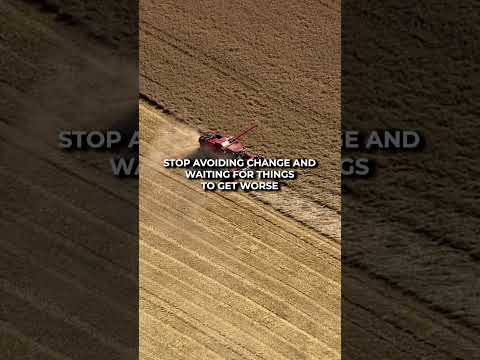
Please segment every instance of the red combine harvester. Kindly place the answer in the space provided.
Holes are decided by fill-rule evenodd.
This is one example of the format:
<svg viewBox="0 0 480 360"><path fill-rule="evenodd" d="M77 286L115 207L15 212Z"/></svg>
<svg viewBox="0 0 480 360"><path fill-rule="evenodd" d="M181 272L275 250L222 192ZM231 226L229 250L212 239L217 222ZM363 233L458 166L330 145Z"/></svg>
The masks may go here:
<svg viewBox="0 0 480 360"><path fill-rule="evenodd" d="M243 136L258 126L255 124L244 130L235 136L228 136L216 131L209 132L199 137L200 150L210 155L231 158L240 158L247 159L253 157L246 153L246 148L238 140Z"/></svg>

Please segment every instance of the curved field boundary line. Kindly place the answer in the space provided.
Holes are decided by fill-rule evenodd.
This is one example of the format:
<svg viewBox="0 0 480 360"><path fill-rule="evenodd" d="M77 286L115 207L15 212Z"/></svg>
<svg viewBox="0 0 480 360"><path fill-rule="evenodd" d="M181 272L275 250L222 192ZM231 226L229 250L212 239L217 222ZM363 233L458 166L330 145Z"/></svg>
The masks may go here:
<svg viewBox="0 0 480 360"><path fill-rule="evenodd" d="M339 255L339 249L340 245L338 241L332 240L331 236L315 229L311 232L300 228L297 220L282 214L268 206L253 200L243 194L231 193L228 196L219 192L212 194L202 191L205 197L220 197L238 207L262 217L266 221L274 224L273 222L265 217L265 212L271 218L281 222L290 223L291 226L283 228L283 230L288 232L294 229L298 234L291 234L298 237L301 233L305 239L318 239L318 235L325 237L327 241L322 243L322 246L329 247L337 251L332 250L331 254L335 253ZM163 164L158 164L154 165L155 161L145 156L144 151L141 151L140 158L148 160L147 165L153 170L169 178L186 187L195 191L198 191L198 184L192 184L181 177L170 174L166 171L163 170ZM142 142L141 147L143 148L152 146L149 144ZM258 214L253 210L260 207L263 211Z"/></svg>
<svg viewBox="0 0 480 360"><path fill-rule="evenodd" d="M287 233L291 236L297 238L316 249L329 255L336 260L340 260L340 254L339 243L334 242L325 237L327 241L323 240L324 235L318 232L310 233L299 227L295 220L284 215L276 213L261 203L250 199L246 196L237 194L231 194L232 196L237 195L239 196L232 199L226 195L219 192L212 194L202 191L203 196L207 198L217 197L232 204L249 213L253 216L259 217L274 228ZM179 176L172 175L165 171L159 170L154 166L147 164L148 167L159 174L164 176L196 192L198 191L193 184L187 182ZM266 218L264 212L272 216L270 220ZM289 224L289 226L278 226L279 223ZM237 212L236 208L232 208L232 211ZM141 159L146 159L142 155ZM152 160L147 159L149 163ZM256 210L261 208L261 211ZM219 213L217 216L221 216Z"/></svg>

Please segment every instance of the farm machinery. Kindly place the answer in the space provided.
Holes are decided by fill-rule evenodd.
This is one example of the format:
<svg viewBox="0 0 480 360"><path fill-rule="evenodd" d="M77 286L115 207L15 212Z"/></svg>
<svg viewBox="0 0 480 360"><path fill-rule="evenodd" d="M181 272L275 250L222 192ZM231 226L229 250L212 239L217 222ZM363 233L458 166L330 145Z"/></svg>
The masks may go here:
<svg viewBox="0 0 480 360"><path fill-rule="evenodd" d="M257 127L257 125L255 124L242 131L238 134L234 136L229 136L217 131L211 131L200 136L199 138L200 150L209 156L231 158L237 159L240 158L246 160L253 157L247 153L245 146L239 142L239 139Z"/></svg>
<svg viewBox="0 0 480 360"><path fill-rule="evenodd" d="M257 127L257 125L255 124L242 131L238 134L234 136L229 136L217 131L211 131L202 135L199 137L200 149L206 156L212 158L238 159L241 163L246 164L251 159L263 159L263 157L258 155L252 155L248 153L245 146L239 142L239 139ZM242 165L244 166L233 167L229 169L230 172L253 169L251 166Z"/></svg>

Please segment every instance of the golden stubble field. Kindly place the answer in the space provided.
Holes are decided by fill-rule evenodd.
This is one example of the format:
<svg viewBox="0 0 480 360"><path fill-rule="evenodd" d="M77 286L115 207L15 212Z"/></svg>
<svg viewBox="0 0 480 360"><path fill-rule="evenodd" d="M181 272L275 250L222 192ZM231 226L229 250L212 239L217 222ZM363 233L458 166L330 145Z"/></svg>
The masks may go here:
<svg viewBox="0 0 480 360"><path fill-rule="evenodd" d="M196 150L198 133L142 102L140 108L141 153L140 203L140 350L145 358L162 359L338 359L340 355L340 251L338 243L316 233L241 193L204 193L199 183L186 180L181 172L163 168L163 159L185 156Z"/></svg>

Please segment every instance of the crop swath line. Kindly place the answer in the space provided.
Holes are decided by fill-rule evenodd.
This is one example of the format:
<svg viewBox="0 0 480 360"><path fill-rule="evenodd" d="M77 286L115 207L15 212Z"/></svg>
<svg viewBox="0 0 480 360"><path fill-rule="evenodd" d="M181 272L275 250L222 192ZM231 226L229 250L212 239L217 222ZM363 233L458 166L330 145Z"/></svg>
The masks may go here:
<svg viewBox="0 0 480 360"><path fill-rule="evenodd" d="M91 213L84 209L74 205L69 202L65 201L60 195L55 194L50 191L27 180L14 178L16 183L20 183L29 188L39 193L43 194L44 197L49 198L62 203L67 208L76 214L81 215L90 220L92 224L95 224L101 227L106 229L111 228L115 229L117 233L123 233L127 235L131 239L133 239L133 234L122 229L104 220L98 218L92 215ZM12 178L14 176L0 167L0 174L3 174L3 176ZM124 243L129 244L125 240Z"/></svg>
<svg viewBox="0 0 480 360"><path fill-rule="evenodd" d="M229 304L221 301L216 297L206 292L204 288L198 288L174 275L169 271L165 271L153 263L142 260L143 265L153 269L155 275L162 274L162 278L171 278L170 282L176 283L175 290L169 284L169 291L182 299L187 299L187 301L202 309L207 313L211 313L224 321L240 331L253 337L258 337L258 334L250 332L253 330L267 335L263 339L274 337L277 341L273 344L268 344L261 338L258 339L259 342L278 351L278 347L283 345L287 346L286 352L290 353L292 350L299 353L306 354L289 341L289 338L285 338L276 333L266 325L261 323L255 318L241 311L242 307ZM163 284L159 283L158 277L153 277L142 274L142 279L148 279L158 286L165 287ZM145 246L157 252L159 251L148 245ZM237 298L242 298L242 294L237 294ZM227 288L227 293L234 290ZM269 310L257 305L265 311ZM162 253L162 255L171 258L167 255ZM198 276L204 276L200 272ZM215 282L214 278L209 281ZM201 294L201 300L198 298ZM238 325L240 321L242 325Z"/></svg>
<svg viewBox="0 0 480 360"><path fill-rule="evenodd" d="M421 300L419 300L423 303L425 303L425 301ZM401 288L405 291L407 290L405 289ZM398 288L399 288L397 284L396 286ZM379 275L375 275L373 276L377 276ZM374 274L373 272L372 274ZM467 253L468 255L468 252Z"/></svg>
<svg viewBox="0 0 480 360"><path fill-rule="evenodd" d="M4 279L0 279L0 288L8 294L19 298L28 303L34 308L39 310L55 318L60 320L86 334L95 338L105 346L116 351L121 354L128 355L133 355L134 350L127 347L122 344L98 331L96 328L78 318L78 317L67 313L55 304L47 302L45 299L41 299L39 295L29 291L25 291L9 281Z"/></svg>
<svg viewBox="0 0 480 360"><path fill-rule="evenodd" d="M398 286L395 287L400 288ZM423 302L423 301L422 300L422 302Z"/></svg>
<svg viewBox="0 0 480 360"><path fill-rule="evenodd" d="M99 288L85 286L82 281L78 279L72 272L66 272L62 269L58 269L52 264L46 265L36 260L34 256L25 252L24 250L12 245L12 244L0 240L0 245L4 250L12 255L16 258L22 258L27 259L27 261L49 274L49 277L60 279L65 282L73 285L82 292L93 294L104 303L108 303L113 308L117 311L127 314L130 321L135 319L134 313L130 311L125 307L114 301L110 295L110 297L106 294L100 292Z"/></svg>
<svg viewBox="0 0 480 360"><path fill-rule="evenodd" d="M157 286L163 291L159 292L164 296L160 297L155 293L146 288L141 286L140 289L154 299L154 301L143 296L142 297L146 301L164 310L169 318L176 318L186 326L196 330L236 355L243 359L251 357L245 357L245 355L249 355L260 356L240 343L231 337L223 333L217 328L205 324L202 319L197 318L193 308L199 308L212 317L212 316L222 321L224 320L214 314L187 300L189 307L192 307L191 312L185 310L180 306L175 305L174 301L170 299L173 295L165 296L165 292L174 294L173 297L177 296L179 295L160 284L156 283ZM197 324L200 324L208 330L208 333L199 328ZM236 329L245 334L241 329L236 328ZM236 327L227 322L232 328ZM251 335L250 338L254 339ZM238 351L244 351L242 353Z"/></svg>
<svg viewBox="0 0 480 360"><path fill-rule="evenodd" d="M34 256L17 249L9 243L3 243L1 246L3 252L13 259L24 259L28 263L27 268L42 272L48 275L48 281L54 284L63 282L77 289L71 294L75 294L81 298L85 296L96 301L114 308L115 313L125 313L130 325L136 325L136 312L129 311L122 306L114 302L114 300L107 296L99 293L96 289L86 287L72 275L68 276L49 266L39 263ZM41 299L40 303L46 303L39 308L49 308L45 311L58 318L57 313L61 313L65 323L73 325L84 332L88 331L89 333L105 343L117 344L120 347L128 347L129 343L126 343L116 336L110 333L110 330L105 331L101 331L93 321L83 318L75 312L75 300L71 299L72 303L55 303L55 298L52 298L52 288L50 287L49 291L39 296L39 290L40 284L37 284L38 287L33 290L30 288L26 291L30 294L23 296L18 294L21 290L16 291L14 295L32 304L32 301L28 299L32 296ZM9 292L9 285L6 285L6 291ZM12 284L11 286L15 287L20 286L17 284ZM35 309L40 307L34 305ZM94 293L95 297L90 296ZM24 264L23 260L20 264ZM21 287L25 286L21 283Z"/></svg>
<svg viewBox="0 0 480 360"><path fill-rule="evenodd" d="M309 194L307 189L305 189L305 192L302 192L301 197L305 198L314 203L319 205L323 208L327 208L339 214L342 213L336 208L331 205L324 203L320 201L315 197ZM167 107L159 103L158 101L147 95L142 93L141 97L147 100L148 102L153 103L157 106L162 109L166 109ZM141 71L139 76L151 82L156 84L161 87L165 87L163 84L153 79ZM317 229L311 225L305 223L304 225L310 229L315 231L327 237L331 238L332 241L338 242L338 239L333 238L329 235L321 232ZM337 197L340 195L333 188L327 191L335 196ZM328 162L333 166L333 160L328 159ZM330 179L323 177L320 173L318 176L326 180Z"/></svg>
<svg viewBox="0 0 480 360"><path fill-rule="evenodd" d="M267 243L263 243L248 233L243 231L241 232L245 234L246 238L251 239L262 247L263 252L267 252L271 251L277 255L277 261L279 262L282 260L287 260L288 263L293 262L298 266L302 267L310 276L317 277L317 281L324 281L332 286L336 286L340 283L327 275L325 275L318 271L303 263L290 255L284 253L276 249ZM250 257L257 258L262 262L264 262L263 258L256 255L251 254L240 247L236 246L236 243L232 241L224 240L227 241L230 247L238 249ZM193 221L197 226L207 231L208 232L212 232L216 237L216 232L209 231L208 227L194 221ZM175 212L183 216L187 216L189 215L179 210L175 210ZM155 204L165 209L169 210L171 209L158 203ZM266 263L273 269L277 269L277 265L270 265L270 263ZM289 274L288 276L292 276L299 280L301 279ZM230 225L232 229L236 226ZM291 270L295 270L295 267L292 267ZM326 260L324 259L315 259L318 260ZM334 263L329 265L335 265ZM167 191L171 193L168 189Z"/></svg>
<svg viewBox="0 0 480 360"><path fill-rule="evenodd" d="M402 287L394 282L392 282L387 278L381 275L376 274L371 271L362 264L351 263L343 265L353 268L357 271L362 271L366 276L370 278L369 283L372 280L388 285L383 288L386 289L390 288L393 289L412 301L420 304L425 308L421 311L416 308L415 309L409 304L402 303L402 305L407 307L427 318L433 322L438 322L438 318L435 318L435 315L438 315L438 311L432 308L429 302L417 296L417 294L408 289ZM475 333L464 337L480 345L480 336L476 336L480 333L480 331L465 323L460 319L454 317L450 319L455 321L453 323L446 321L442 321L442 326L452 331L452 333L456 333L460 330L453 325L456 325L467 331ZM395 297L386 291L380 291L380 287L376 286L374 292L379 293L384 297L398 302L398 297ZM350 271L348 277L356 280L360 283L364 284L366 282L359 276L352 276ZM447 316L442 313L441 320ZM369 285L364 287L368 289Z"/></svg>
<svg viewBox="0 0 480 360"><path fill-rule="evenodd" d="M391 327L409 337L412 339L411 342L416 343L420 343L427 346L431 348L429 351L429 355L440 352L446 355L450 358L453 354L446 351L440 348L435 344L425 340L424 338L421 338L409 329L407 329L384 317L378 316L375 312L370 309L360 305L360 304L353 302L347 298L343 300L347 302L353 307L359 308L378 320L380 323L384 322L388 323ZM395 340L392 340L385 336L384 336L382 332L376 332L367 327L362 326L362 324L355 321L350 318L349 320L355 325L359 328L368 333L372 334L377 337L394 346L394 348L396 344ZM418 356L418 351L414 351L416 352L405 350L399 346L396 346L397 349L403 353L409 355L409 359L416 355ZM456 355L455 359L462 360L464 359L457 356ZM426 357L422 356L418 359L423 359Z"/></svg>
<svg viewBox="0 0 480 360"><path fill-rule="evenodd" d="M184 311L177 308L178 313L174 313L166 307L170 305L166 300L157 296L144 287L140 287L141 293L140 298L143 303L147 303L153 306L154 310L149 310L143 309L142 312L150 316L156 320L182 334L189 339L203 346L213 352L221 356L219 350L217 350L203 339L197 339L196 333L200 333L204 337L214 341L215 342L220 342L217 338L213 336L191 323L189 319L184 319L186 318L179 315ZM150 299L146 295L142 295L142 292L144 292L156 300ZM157 313L163 310L166 314L159 315ZM169 320L168 318L176 318L176 321ZM169 305L158 304L162 302ZM227 348L229 347L225 344L221 344ZM203 328L208 328L204 323ZM244 358L241 354L236 354ZM186 330L190 328L190 331Z"/></svg>
<svg viewBox="0 0 480 360"><path fill-rule="evenodd" d="M335 255L339 253L338 245L338 241L324 242L316 236L306 233L303 229L296 228L304 234L301 235L292 233L291 231L287 230L287 227L282 227L251 209L243 205L242 203L229 198L217 192L216 194L212 195L204 192L204 196L214 199L210 196L218 196L234 205L233 207L226 207L240 214L242 213L235 208L237 207L254 214L259 217L275 229L288 234L292 237L301 241L322 252L327 254L337 260L340 258ZM278 213L273 212L265 207L261 207L262 209L270 214L281 222L288 223L297 227L298 227L298 222L291 218L283 214L279 214L284 218L279 217ZM160 171L148 164L145 164L155 172L168 178L186 187L190 190L199 191L195 189L181 181L175 177L168 174L166 172ZM335 251L329 252L307 239L312 239L322 241L322 243L326 248L335 249ZM323 233L318 231L312 230L315 235L325 236L327 241L331 239ZM258 202L254 199L250 199L244 196L241 200L252 202L255 202L257 207L259 206ZM224 219L228 222L232 222L228 218L220 214L216 214ZM146 160L151 161L148 157L142 155L140 156Z"/></svg>
<svg viewBox="0 0 480 360"><path fill-rule="evenodd" d="M65 165L52 160L48 157L43 156L37 151L35 151L25 146L18 142L13 142L5 137L0 135L0 139L6 143L12 145L17 149L26 152L29 156L34 157L46 162L50 165L71 176L78 179L87 184L97 188L123 202L125 202L135 207L138 205L129 199L120 195L97 181L93 181L87 177L83 176ZM30 129L22 129L10 124L4 124L3 126L7 127L6 131L11 131L15 133L14 139L27 137L32 140L39 143L47 149L55 151L59 151L59 149L46 141L43 137L38 137L38 134L34 134ZM97 179L99 177L105 178L107 176L98 166L79 157L74 157L75 160L95 170Z"/></svg>
<svg viewBox="0 0 480 360"><path fill-rule="evenodd" d="M165 330L176 335L177 340L178 336L184 340L191 343L196 344L197 351L199 348L203 348L209 355L208 359L217 359L221 360L222 356L215 351L211 349L197 340L193 338L189 335L182 332L176 329L171 325L159 320L159 319L142 309L141 312L144 316L151 319L159 328L163 330L162 334L165 334ZM195 350L189 354L193 359L201 359L204 357L197 357ZM158 343L159 337L151 338L154 343ZM152 326L152 328L157 330L157 326Z"/></svg>
<svg viewBox="0 0 480 360"><path fill-rule="evenodd" d="M166 345L155 342L155 338L150 335L146 330L140 327L139 332L139 356L138 360L177 360L181 359L181 354L176 352L170 347ZM140 318L142 318L142 312L140 312ZM151 341L144 341L149 340Z"/></svg>
<svg viewBox="0 0 480 360"><path fill-rule="evenodd" d="M260 309L270 317L279 321L291 330L298 334L299 333L308 339L312 340L315 344L319 345L323 348L328 347L316 337L289 321L277 314L272 310L229 287L213 278L212 278L193 268L187 264L153 247L142 240L141 242L148 248L149 248L154 252L158 253L165 257L174 263L178 263L181 268L185 268L187 273L192 272L201 278L206 279L210 286L214 285L215 289L222 289L233 296L234 303L227 303L227 305L237 308L244 302ZM203 287L197 288L189 283L188 287L196 289L196 291L209 297L213 295L203 293ZM184 284L184 280L180 279L175 275L168 273L167 275ZM259 323L257 319L251 317L247 314L241 312L241 313L264 327L266 326L260 323ZM152 267L156 269L159 267L155 264L146 262ZM235 303L236 300L240 301L236 306ZM288 343L289 338L284 338ZM241 306L242 310L247 307ZM294 336L294 334L290 334L290 336Z"/></svg>
<svg viewBox="0 0 480 360"><path fill-rule="evenodd" d="M334 206L320 201L315 197L311 195L307 188L302 191L294 191L297 193L303 198L307 199L313 203L318 205L322 208L326 208L340 216L340 212L338 206ZM309 224L305 221L295 218L297 221L306 227L323 235L330 238L331 241L339 242L339 240L335 238L328 234L323 233L316 227ZM141 93L140 97L164 110L169 107L161 104L157 100L146 94ZM143 72L140 72L140 77L145 79L157 85L162 88L166 88L164 84L157 81L147 75ZM337 190L325 188L325 191L331 194L338 199L339 194ZM319 177L329 181L330 179L323 176L319 173ZM292 215L286 213L278 210L286 216L292 217ZM328 163L333 166L333 160L328 159ZM258 199L263 203L268 205L265 201ZM222 92L218 88L217 91ZM304 185L301 185L303 190ZM186 122L183 119L182 122Z"/></svg>
<svg viewBox="0 0 480 360"><path fill-rule="evenodd" d="M316 299L307 294L302 290L290 284L290 281L295 278L298 281L305 281L304 277L300 277L288 273L288 271L284 271L284 268L278 269L276 267L282 265L272 265L256 255L251 254L245 250L235 245L235 242L225 240L228 244L228 248L237 249L246 255L251 260L248 262L244 260L242 262L256 269L261 273L265 272L271 277L298 291L314 301ZM304 269L306 273L315 278L321 283L325 282L327 284L333 287L337 286L340 284L326 275L322 274L293 258L275 249L269 249L269 247L261 243L259 244L264 249L263 252L268 253L268 250L273 250L274 253L277 253L277 257L275 263L279 263L283 260L288 262L292 261L296 263ZM250 264L255 258L259 259L261 266L266 268L269 270L262 270L254 265ZM282 273L282 277L290 280L284 280L269 273L279 271L279 269ZM209 245L223 252L216 244L217 242L212 240L212 242L206 241ZM201 228L208 232L212 232L203 226L195 221L196 226ZM180 211L176 211L176 213L186 216L186 214ZM294 272L295 270L293 267L289 267L290 271ZM313 288L318 291L316 287ZM212 233L215 237L215 233ZM220 237L218 240L222 240Z"/></svg>
<svg viewBox="0 0 480 360"><path fill-rule="evenodd" d="M172 248L172 254L175 252L180 254L184 253L187 258L196 257L202 260L205 264L201 267L206 270L210 267L217 267L221 269L223 274L222 278L225 278L224 282L229 279L236 278L245 284L241 286L251 289L261 290L263 293L276 302L284 303L295 310L301 318L305 320L305 316L312 316L307 313L295 303L285 302L282 297L283 296L289 298L287 294L279 295L271 291L272 286L267 286L267 284L259 281L252 282L246 277L233 271L221 264L216 263L194 251L184 247L174 240L167 238L167 236L161 235L158 231L154 232L147 227L146 231L152 235L159 238L166 239L171 245L164 244L166 246ZM319 318L320 321L325 321L325 318ZM328 311L325 310L327 317L329 316ZM333 314L329 315L333 317Z"/></svg>
<svg viewBox="0 0 480 360"><path fill-rule="evenodd" d="M270 250L275 252L281 256L285 256L290 259L290 255L283 252L278 250L274 247L263 241L261 237L256 236L249 232L241 228L239 230L249 238L254 239L256 243L258 243L262 245ZM306 251L311 251L312 249L299 246L288 241L288 238L278 234L273 231L269 229L265 231L267 231L271 234L280 238L285 239L284 244L292 245L302 251L302 253ZM232 221L224 216L209 209L205 209L207 211L217 218L222 219L223 223L233 228L238 228L238 226L232 224ZM320 248L310 245L316 250L317 250L326 256L337 260L337 262L329 262L329 264L338 267L339 261L340 259L327 252ZM187 201L191 201L183 196L179 195L173 195ZM194 200L193 202L197 208L202 209L201 205L197 204ZM152 184L160 185L162 188L166 188L158 183L151 181ZM237 212L240 216L244 217L245 215L238 211ZM314 269L310 270L314 273L319 273ZM277 224L276 228L282 229L282 227ZM330 260L327 258L323 258L320 260ZM301 264L303 264L297 260L291 259ZM286 234L292 236L287 231ZM311 268L305 264L306 268ZM167 189L169 193L173 192ZM320 273L318 274L323 277ZM298 237L293 236L294 238Z"/></svg>
<svg viewBox="0 0 480 360"><path fill-rule="evenodd" d="M306 238L312 238L312 236L302 236L294 233L288 230L284 227L280 226L272 221L265 218L253 210L246 207L232 199L230 199L225 196L220 194L216 194L216 196L220 196L223 200L227 200L228 202L240 207L241 209L261 218L264 221L269 224L272 228L277 229L289 235L290 238L298 239L302 242L323 253L327 255L336 260L338 260L341 258L336 256L338 248L332 246L327 242L325 246L335 250L335 254L329 252L310 241ZM179 183L192 190L192 188L185 184L181 181L170 175L162 171L156 169L148 166L159 174ZM231 220L220 214L216 214L219 216L226 220L226 221L231 222ZM269 233L275 233L274 231L269 229ZM240 214L242 213L239 210L234 211ZM325 236L320 233L319 236ZM255 237L259 240L262 238ZM302 248L298 244L297 247ZM316 240L322 240L317 238ZM332 244L336 246L336 243Z"/></svg>
<svg viewBox="0 0 480 360"><path fill-rule="evenodd" d="M155 337L149 334L147 330L143 327L142 329L142 320L140 322L139 336L140 340L147 339L151 341L140 342L140 353L144 352L146 348L150 349L149 354L155 357L150 359L154 360L158 359L161 360L177 360L183 358L182 353L177 350L168 344L163 343L158 341L160 337ZM161 350L161 358L157 357L158 348L162 349ZM140 311L140 320L142 317L142 315L147 315L142 311ZM142 357L139 359L143 360Z"/></svg>
<svg viewBox="0 0 480 360"><path fill-rule="evenodd" d="M436 314L442 313L442 317L449 319L459 325L477 334L480 334L480 329L475 328L476 324L464 318L459 318L456 314L452 314L451 310L443 307L439 308L434 305L430 300L423 297L416 291L398 284L398 282L391 280L382 274L379 273L365 265L357 261L350 261L346 263L341 266L347 266L351 268L355 268L356 271L360 270L367 276L372 279L378 280L389 286L389 287L398 291L404 296L413 300L423 305L431 311Z"/></svg>
<svg viewBox="0 0 480 360"><path fill-rule="evenodd" d="M418 301L421 303L423 303L423 301ZM370 277L371 275L366 274ZM397 289L400 287L396 286Z"/></svg>
<svg viewBox="0 0 480 360"><path fill-rule="evenodd" d="M247 289L254 292L259 302L260 301L271 303L272 308L271 311L275 312L276 307L283 308L283 304L292 310L292 314L296 314L294 321L300 326L309 328L307 324L313 325L314 323L310 314L306 313L295 305L286 301L266 287L265 284L259 285L253 283L247 278L237 274L222 265L213 262L207 258L191 250L187 249L180 245L175 241L162 234L150 230L148 226L143 226L147 231L156 238L163 239L171 245L165 244L165 246L173 249L167 251L176 257L180 255L186 259L183 261L191 261L192 258L198 258L203 262L197 266L198 268L208 273L216 268L219 269L219 275L222 280L221 284L237 284L235 292L244 291ZM330 346L317 335L311 334L327 347ZM283 318L280 314L277 315ZM290 321L288 320L284 318L285 321Z"/></svg>
<svg viewBox="0 0 480 360"><path fill-rule="evenodd" d="M156 300L149 299L147 296L141 295L141 299L163 310L167 315L163 315L163 317L168 317L176 319L176 321L169 320L172 322L180 322L183 326L188 327L195 331L200 333L221 345L242 358L245 357L240 353L239 353L230 346L228 337L215 330L215 329L205 324L201 324L203 328L209 329L210 334L199 328L195 323L201 323L202 321L196 318L191 314L172 303L165 297L160 297L146 288L141 286L140 290L146 293ZM165 293L170 291L168 289L159 285ZM156 316L155 316L158 320L165 321L162 317ZM233 343L237 346L244 348L241 344ZM179 331L187 335L187 333L174 327Z"/></svg>
<svg viewBox="0 0 480 360"><path fill-rule="evenodd" d="M135 205L132 201L127 198L120 196L116 193L112 191L107 187L97 182L90 180L89 177L85 177L64 165L52 160L47 157L39 155L39 153L30 149L9 141L4 137L0 135L0 139L6 143L12 145L14 145L15 149L24 152L29 156L34 157L46 163L64 173L82 182L100 190L114 197L118 200L128 203L130 205ZM104 175L97 166L93 166L95 165L85 161L81 161L86 165L98 171L97 176L101 175L102 176ZM121 231L127 231L123 229L119 228ZM116 226L115 224L111 224L112 226ZM129 232L130 234L134 235L133 233Z"/></svg>
<svg viewBox="0 0 480 360"><path fill-rule="evenodd" d="M146 246L169 257L174 259L191 270L228 289L232 292L259 305L283 320L288 323L293 324L289 320L285 319L282 315L275 313L275 309L270 309L247 296L242 294L239 289L231 288L230 285L237 284L238 281L228 281L236 278L242 282L242 277L226 269L222 266L218 265L190 250L187 250L182 247L174 240L163 234L156 232L152 232L147 225L142 225L145 229L145 230L158 239L162 239L165 245L173 250L168 253L153 246L144 240L141 240ZM203 272L204 271L211 271L215 268L219 268L225 276L222 276L226 279L222 282ZM186 261L195 258L202 259L201 270L191 266ZM267 289L261 291L261 292L276 303L282 302L282 300L276 299L274 298L279 296L266 293ZM249 284L248 279L244 278L242 288L255 288L261 289L253 284ZM185 254L186 259L182 261L176 258L180 254ZM322 341L315 336L302 329L304 331L314 338L325 345ZM288 303L286 304L298 312L302 312L297 309L292 304ZM309 322L309 318L299 314L301 318ZM301 329L298 325L294 326Z"/></svg>
<svg viewBox="0 0 480 360"><path fill-rule="evenodd" d="M33 221L27 221L26 215L10 211L7 213L0 209L0 212L5 219L11 216L10 222L13 224L18 223L25 227L31 227L48 238L53 239L55 243L65 245L69 250L73 250L75 252L80 252L85 257L90 257L101 260L104 266L108 267L110 274L120 275L125 278L125 280L137 282L136 278L132 276L132 272L121 264L115 262L110 258L103 255L90 248L83 245L82 243L78 244L62 237L55 233L44 227L44 224L38 224Z"/></svg>
<svg viewBox="0 0 480 360"><path fill-rule="evenodd" d="M236 259L217 246L209 242L201 241L202 242L213 248L234 263L238 263L242 267L247 267L257 273L257 276L253 285L263 287L274 296L278 297L285 296L285 294L276 294L267 288L278 288L270 283L272 282L277 283L287 292L299 293L302 300L307 300L307 304L303 303L302 307L315 307L328 316L335 317L336 314L323 306L305 293L286 282L271 275L244 261L241 261ZM186 251L194 253L200 258L205 258L213 263L220 264L220 261L210 260L195 250L188 247L185 247L176 240L169 240L177 246ZM250 275L245 276L237 273L238 270L231 269L228 264L228 262L226 262L220 266L226 271L243 278L255 278ZM153 234L158 235L161 233L155 228L149 229L150 227L146 229ZM157 216L153 216L161 221L168 223L167 221L162 220ZM312 316L313 315L305 313L299 306L299 310L308 315ZM296 300L295 303L300 304L300 300ZM332 287L334 287L339 284L333 284ZM175 227L171 223L170 227ZM196 237L192 236L190 237L193 239ZM268 278L268 282L264 280ZM150 212L144 209L143 211ZM241 271L246 272L246 269ZM300 277L299 280L303 280Z"/></svg>
<svg viewBox="0 0 480 360"><path fill-rule="evenodd" d="M333 254L300 237L288 231L284 231L284 227L278 225L272 222L266 221L274 228L283 231L291 238L295 239L299 239L301 242L309 245L316 250L320 251L321 253L338 261L339 257L334 256ZM255 241L263 244L272 250L280 253L288 257L288 255L278 250L264 242L261 237L256 236L253 234L247 232L248 236L257 240ZM161 171L159 171L147 165L151 169L161 175L163 175L172 180L176 180L175 178ZM220 214L214 213L210 210L206 210L217 216L223 219L228 223L231 223L231 220L224 216ZM283 238L287 241L287 237L278 234L269 228L267 231L272 234ZM298 244L294 244L296 248L306 251L310 251L311 249L303 247ZM191 190L193 189L177 180L179 183L184 185ZM250 210L249 213L253 213L257 215L253 210ZM241 212L237 210L237 213L243 216ZM334 265L336 264L329 261L330 265ZM232 200L230 200L236 204L238 203ZM293 245L293 242L288 244ZM244 229L241 231L245 233ZM242 209L247 209L242 207Z"/></svg>
<svg viewBox="0 0 480 360"><path fill-rule="evenodd" d="M258 333L251 333L252 330L263 333L266 332L269 338L272 336L288 348L284 351L289 353L293 351L302 354L306 354L289 341L289 339L282 337L256 319L242 312L234 306L218 300L219 299L204 291L204 288L197 288L190 283L183 280L177 277L170 272L162 269L155 264L144 260L140 260L144 265L153 269L155 275L162 274L162 278L170 278L176 285L174 290L171 285L164 285L160 283L158 277L152 277L142 273L141 279L146 279L163 288L167 288L173 294L181 299L185 299L190 303L200 308L206 313L211 313L241 332L255 338L258 337ZM266 346L278 351L279 343L272 344L268 344L259 337L258 341ZM154 248L146 244L144 246L148 247L157 252L159 251ZM164 253L163 256L170 257ZM219 310L221 305L223 310ZM238 325L240 321L243 325ZM211 279L212 283L215 280ZM239 298L242 295L238 294ZM201 299L198 298L201 294ZM230 289L227 291L234 291ZM186 293L191 295L185 295Z"/></svg>
<svg viewBox="0 0 480 360"><path fill-rule="evenodd" d="M398 302L398 297L391 295L387 289L392 288L400 293L410 300L407 302L401 302L400 306L405 307L409 310L406 314L415 314L422 318L425 318L436 326L446 329L453 334L458 334L459 331L468 331L475 332L475 329L466 327L462 324L458 324L452 325L452 323L436 318L437 312L431 310L429 306L424 304L422 300L418 299L414 296L412 297L405 294L402 289L398 286L387 284L387 287L383 287L384 291L380 291L380 287L376 286L375 287L362 285L366 282L359 276L355 276L347 275L352 279L358 282L363 289L369 290L373 294L372 297L379 296L392 300L394 302ZM382 317L382 321L386 321L394 327L408 334L423 343L431 345L436 348L441 349L436 345L429 342L424 339L417 336L409 329L405 331L398 325L387 320ZM365 308L353 302L348 298L345 300L354 306L356 306L377 318L380 318L373 309ZM477 335L462 333L462 337L469 340L474 344L479 344ZM384 282L383 278L375 276L371 276L375 281ZM448 353L444 349L442 352ZM368 280L369 284L372 280ZM369 278L369 274L366 274Z"/></svg>

